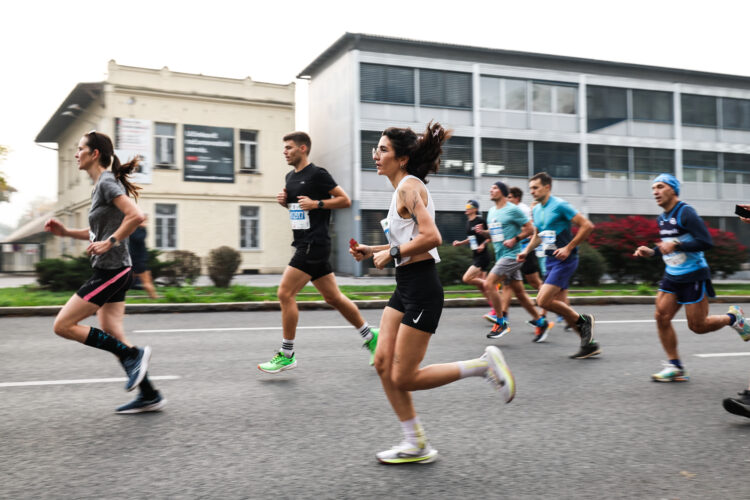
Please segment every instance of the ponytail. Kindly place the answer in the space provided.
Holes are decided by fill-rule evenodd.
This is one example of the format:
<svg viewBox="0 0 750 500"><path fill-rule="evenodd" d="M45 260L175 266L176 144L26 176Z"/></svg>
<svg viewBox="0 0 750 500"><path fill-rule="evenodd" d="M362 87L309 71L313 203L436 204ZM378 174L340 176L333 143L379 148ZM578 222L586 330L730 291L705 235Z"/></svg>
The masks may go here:
<svg viewBox="0 0 750 500"><path fill-rule="evenodd" d="M442 145L452 136L451 131L444 128L438 123L430 121L423 134L418 136L411 128L402 128L390 127L381 134L388 137L394 150L396 157L408 156L408 162L405 168L408 173L417 177L424 182L428 174L438 172L442 150Z"/></svg>
<svg viewBox="0 0 750 500"><path fill-rule="evenodd" d="M125 164L121 164L119 159L116 154L113 154L112 168L112 172L117 180L123 185L128 195L137 200L138 196L138 191L142 188L132 183L128 179L130 175L140 164L140 159L138 155Z"/></svg>

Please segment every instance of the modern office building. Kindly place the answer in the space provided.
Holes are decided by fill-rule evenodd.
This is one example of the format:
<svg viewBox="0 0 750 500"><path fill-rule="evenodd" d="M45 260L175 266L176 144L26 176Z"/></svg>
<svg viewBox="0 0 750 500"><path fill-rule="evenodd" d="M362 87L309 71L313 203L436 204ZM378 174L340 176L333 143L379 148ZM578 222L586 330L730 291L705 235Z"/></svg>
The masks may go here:
<svg viewBox="0 0 750 500"><path fill-rule="evenodd" d="M691 203L711 226L736 232L745 245L750 243L750 231L733 216L735 203L750 201L750 78L746 77L550 55L482 48L346 33L297 75L309 80L310 129L315 163L327 168L353 199L352 209L335 211L337 270L358 274L367 273L345 253L350 236L364 242L384 242L379 222L387 212L392 190L386 179L377 176L370 152L387 126L409 126L420 132L433 119L454 130L454 137L448 141L440 170L428 183L438 211L437 220L445 241L463 237L463 207L467 199L479 199L483 211L489 207L488 189L497 179L527 191L527 178L544 170L554 177L553 193L564 197L595 222L613 215L656 215L660 211L651 197L650 180L663 171L674 173L683 183L681 198Z"/></svg>
<svg viewBox="0 0 750 500"><path fill-rule="evenodd" d="M210 250L226 244L242 253L241 271L266 273L282 272L291 255L291 230L279 231L279 222L287 219L286 212L275 200L289 169L282 156L282 137L294 129L295 86L271 84L245 79L233 79L117 65L111 60L105 81L77 84L36 137L38 143L56 143L58 148L58 200L55 212L70 228L86 227L92 184L87 174L77 170L75 156L78 139L93 128L114 138L117 156L124 162L135 156L141 156L143 167L133 178L142 188L138 204L148 215L148 246L166 251L189 250L204 258ZM87 243L58 237L44 254L48 257L83 253Z"/></svg>

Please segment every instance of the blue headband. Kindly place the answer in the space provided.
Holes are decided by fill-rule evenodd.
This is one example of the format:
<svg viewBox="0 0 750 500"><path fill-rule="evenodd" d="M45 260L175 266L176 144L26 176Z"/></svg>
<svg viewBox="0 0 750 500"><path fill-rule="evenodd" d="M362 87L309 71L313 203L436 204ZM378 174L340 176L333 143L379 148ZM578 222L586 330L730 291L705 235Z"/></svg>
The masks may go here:
<svg viewBox="0 0 750 500"><path fill-rule="evenodd" d="M671 174L663 173L660 174L653 180L652 185L661 182L671 186L677 196L679 196L680 190L680 183L678 179Z"/></svg>

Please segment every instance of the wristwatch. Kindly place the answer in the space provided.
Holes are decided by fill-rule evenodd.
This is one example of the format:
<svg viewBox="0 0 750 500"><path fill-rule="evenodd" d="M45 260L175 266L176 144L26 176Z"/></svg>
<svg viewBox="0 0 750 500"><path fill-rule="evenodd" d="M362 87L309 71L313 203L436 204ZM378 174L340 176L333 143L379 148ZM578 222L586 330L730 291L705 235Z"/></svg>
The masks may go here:
<svg viewBox="0 0 750 500"><path fill-rule="evenodd" d="M400 260L401 259L400 246L397 245L390 248L390 256L396 261Z"/></svg>
<svg viewBox="0 0 750 500"><path fill-rule="evenodd" d="M319 209L323 209L324 207L324 205L323 200L319 200L317 205Z"/></svg>
<svg viewBox="0 0 750 500"><path fill-rule="evenodd" d="M110 236L108 240L112 245L113 246L118 246L119 242L118 241L114 236Z"/></svg>

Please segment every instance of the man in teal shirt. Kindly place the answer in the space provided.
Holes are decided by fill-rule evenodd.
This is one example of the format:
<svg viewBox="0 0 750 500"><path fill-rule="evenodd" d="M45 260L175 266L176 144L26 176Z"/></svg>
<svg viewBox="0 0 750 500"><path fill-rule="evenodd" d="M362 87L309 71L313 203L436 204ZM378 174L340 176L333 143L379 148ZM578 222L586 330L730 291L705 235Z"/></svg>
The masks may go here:
<svg viewBox="0 0 750 500"><path fill-rule="evenodd" d="M485 288L497 314L493 328L487 337L497 339L511 331L506 318L511 290L522 305L532 317L535 325L540 327L535 341L545 340L548 325L546 319L539 314L524 289L520 269L523 263L516 260L522 246L520 242L531 235L534 231L532 223L522 210L508 200L509 188L500 180L490 187L490 199L496 205L489 209L487 221L488 229L485 234L491 239L495 251L496 261L485 282ZM502 297L498 292L496 286L502 279L504 283Z"/></svg>
<svg viewBox="0 0 750 500"><path fill-rule="evenodd" d="M589 314L581 315L564 302L558 299L559 292L568 288L570 281L578 266L577 246L586 239L595 226L566 201L551 195L552 178L544 171L533 176L529 182L529 190L537 203L533 209L533 220L537 230L526 248L518 254L517 259L522 262L539 244L543 245L546 258L547 276L537 296L537 304L544 309L552 311L564 317L568 324L575 326L581 338L580 350L570 358L583 359L601 353L601 348L593 339L594 317ZM570 224L578 225L579 229L574 237Z"/></svg>

